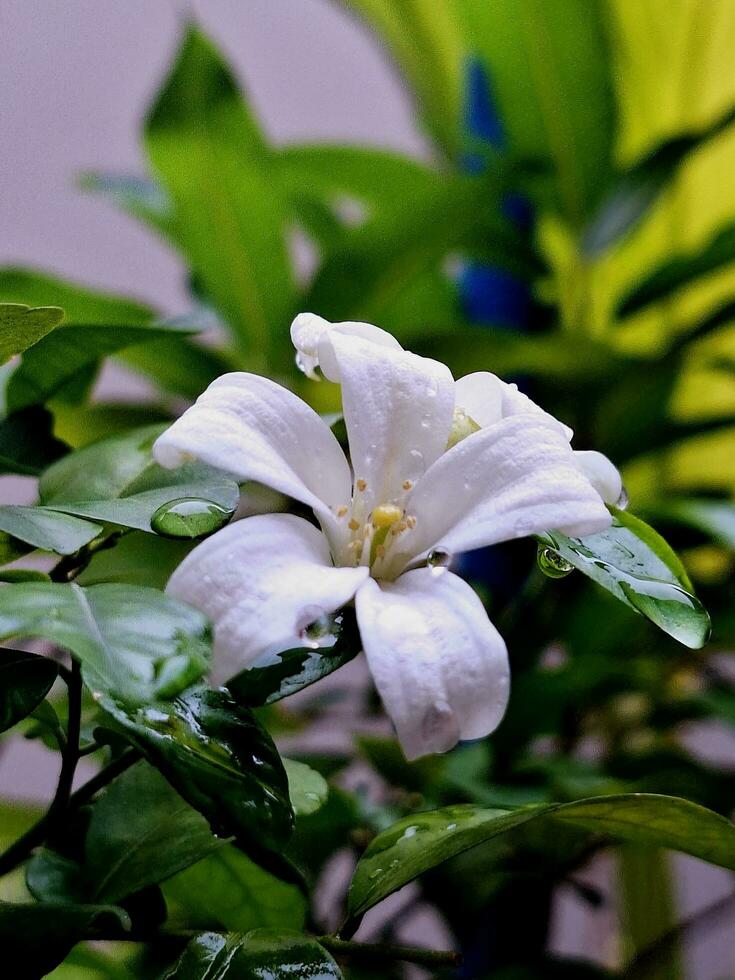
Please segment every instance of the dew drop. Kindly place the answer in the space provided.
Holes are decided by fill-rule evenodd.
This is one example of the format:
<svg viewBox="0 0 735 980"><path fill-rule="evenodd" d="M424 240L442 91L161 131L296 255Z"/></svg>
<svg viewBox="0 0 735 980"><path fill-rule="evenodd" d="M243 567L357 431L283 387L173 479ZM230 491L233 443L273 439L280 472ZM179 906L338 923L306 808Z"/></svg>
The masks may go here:
<svg viewBox="0 0 735 980"><path fill-rule="evenodd" d="M304 645L312 649L318 649L325 646L332 646L336 640L339 634L341 618L337 615L328 613L319 607L308 607L304 610L302 621L306 621L305 625L299 630L299 636Z"/></svg>
<svg viewBox="0 0 735 980"><path fill-rule="evenodd" d="M627 491L624 485L622 485L620 495L616 501L615 506L620 510L627 510L629 503L629 496Z"/></svg>
<svg viewBox="0 0 735 980"><path fill-rule="evenodd" d="M234 510L228 509L213 501L194 497L185 497L168 502L157 509L150 520L151 529L160 535L171 538L186 539L194 539L208 536L221 528L230 521Z"/></svg>
<svg viewBox="0 0 735 980"><path fill-rule="evenodd" d="M446 570L451 563L452 559L451 553L444 549L438 548L429 552L426 561L427 566L436 574L440 574Z"/></svg>
<svg viewBox="0 0 735 980"><path fill-rule="evenodd" d="M548 577L554 579L558 579L566 577L572 571L574 567L570 562L557 552L550 548L546 547L539 547L537 554L537 561L539 569Z"/></svg>

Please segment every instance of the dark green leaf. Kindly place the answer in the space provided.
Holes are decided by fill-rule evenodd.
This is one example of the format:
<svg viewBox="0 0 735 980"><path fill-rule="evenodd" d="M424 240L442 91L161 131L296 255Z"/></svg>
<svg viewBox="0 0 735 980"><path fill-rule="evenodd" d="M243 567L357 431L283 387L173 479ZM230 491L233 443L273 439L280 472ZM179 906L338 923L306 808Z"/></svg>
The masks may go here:
<svg viewBox="0 0 735 980"><path fill-rule="evenodd" d="M303 926L306 909L305 897L297 887L280 880L259 866L233 845L226 845L166 882L164 892L172 917L180 917L194 928L244 931L264 926L299 928Z"/></svg>
<svg viewBox="0 0 735 980"><path fill-rule="evenodd" d="M94 805L85 844L85 884L91 897L100 901L117 901L146 887L165 881L223 846L223 842L212 835L207 821L180 797L161 774L145 762L140 762L116 779Z"/></svg>
<svg viewBox="0 0 735 980"><path fill-rule="evenodd" d="M244 935L238 934L202 933L190 942L175 967L166 976L165 980L266 980L339 980L342 975L332 957L317 941L297 932L268 929L258 929Z"/></svg>
<svg viewBox="0 0 735 980"><path fill-rule="evenodd" d="M105 905L15 904L0 901L0 942L2 946L4 963L12 965L14 980L37 980L55 968L82 937L91 939L105 937L123 936L131 927L129 918L122 909Z"/></svg>
<svg viewBox="0 0 735 980"><path fill-rule="evenodd" d="M81 867L76 861L49 848L43 848L32 856L26 867L26 884L30 892L39 902L54 903L85 902L89 897L82 878Z"/></svg>
<svg viewBox="0 0 735 980"><path fill-rule="evenodd" d="M171 697L198 679L207 668L212 634L205 617L196 610L153 589L115 584L105 584L82 588L76 584L29 582L0 588L0 637L29 636L43 638L71 651L82 663L86 682L93 691L106 692L130 704L147 703L158 697Z"/></svg>
<svg viewBox="0 0 735 980"><path fill-rule="evenodd" d="M677 255L660 265L651 272L622 298L617 307L618 317L625 317L638 312L651 304L670 298L677 290L695 284L695 280L714 272L735 261L735 224L728 224L717 232L708 243L692 252Z"/></svg>
<svg viewBox="0 0 735 980"><path fill-rule="evenodd" d="M735 827L722 816L683 799L647 794L625 794L577 801L565 804L538 804L514 810L484 809L471 805L452 806L406 817L376 837L358 863L350 889L347 911L353 921L382 899L426 871L449 858L531 821L542 820L574 827L603 837L678 850L729 869L735 869Z"/></svg>
<svg viewBox="0 0 735 980"><path fill-rule="evenodd" d="M302 762L284 757L282 761L286 771L288 782L289 797L295 816L307 816L314 813L322 807L326 801L329 794L329 787L323 776L318 772Z"/></svg>
<svg viewBox="0 0 735 980"><path fill-rule="evenodd" d="M98 536L104 530L100 525L42 507L5 505L0 507L0 532L40 549L66 555L72 554Z"/></svg>
<svg viewBox="0 0 735 980"><path fill-rule="evenodd" d="M64 311L58 307L41 307L33 308L20 304L0 303L0 364L4 363L14 356L26 350L60 324L64 317Z"/></svg>
<svg viewBox="0 0 735 980"><path fill-rule="evenodd" d="M596 256L629 232L645 217L667 187L679 168L693 152L727 128L735 119L735 109L730 109L712 123L698 130L682 134L665 142L648 154L638 163L620 176L609 195L604 199L597 212L584 232L581 243L583 251L589 256Z"/></svg>
<svg viewBox="0 0 735 980"><path fill-rule="evenodd" d="M693 593L690 581L679 559L657 532L629 513L611 507L614 522L608 529L581 539L570 538L556 531L545 535L542 541L567 561L632 608L645 616L667 633L688 647L697 649L704 645L710 633L709 615Z"/></svg>
<svg viewBox="0 0 735 980"><path fill-rule="evenodd" d="M285 245L286 217L271 154L228 66L210 41L196 27L189 26L175 62L145 123L145 144L153 166L172 201L174 214L166 226L171 239L183 250L205 296L218 309L244 348L260 353L267 350L275 331L282 331L292 312L292 278Z"/></svg>
<svg viewBox="0 0 735 980"><path fill-rule="evenodd" d="M5 731L32 712L43 700L51 688L58 674L58 665L48 658L18 650L0 649L0 731Z"/></svg>
<svg viewBox="0 0 735 980"><path fill-rule="evenodd" d="M225 691L200 689L167 704L141 708L136 712L128 711L106 699L102 704L129 738L166 777L182 796L208 819L214 832L222 836L236 836L243 845L277 851L288 840L293 826L293 816L288 794L288 780L279 755L271 739L249 710L235 703Z"/></svg>
<svg viewBox="0 0 735 980"><path fill-rule="evenodd" d="M213 531L227 522L237 506L240 489L235 481L219 471L200 463L188 463L174 471L165 469L154 462L151 453L152 444L166 426L156 424L109 437L66 456L44 473L39 484L39 494L43 504L56 510L144 531L153 531L152 522L157 512L176 501L189 500L189 521L176 521L178 532L166 531L171 536L194 538ZM200 501L197 521L191 518L191 501Z"/></svg>
<svg viewBox="0 0 735 980"><path fill-rule="evenodd" d="M328 637L321 638L318 647L299 647L264 657L229 681L227 686L237 702L253 707L275 702L308 686L352 660L362 649L354 610L345 610L334 617L334 628Z"/></svg>
<svg viewBox="0 0 735 980"><path fill-rule="evenodd" d="M38 405L0 420L0 473L13 473L36 476L49 464L60 458L67 450L67 446L52 435L53 419L50 413Z"/></svg>

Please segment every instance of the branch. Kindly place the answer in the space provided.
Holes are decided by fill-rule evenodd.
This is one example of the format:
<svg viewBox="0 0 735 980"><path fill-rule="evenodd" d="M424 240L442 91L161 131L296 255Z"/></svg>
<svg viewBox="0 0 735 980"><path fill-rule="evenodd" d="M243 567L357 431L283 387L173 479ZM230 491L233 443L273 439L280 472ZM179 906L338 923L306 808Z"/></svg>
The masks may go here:
<svg viewBox="0 0 735 980"><path fill-rule="evenodd" d="M344 940L331 935L316 937L318 942L326 949L339 956L347 956L365 960L396 960L431 967L445 966L454 968L462 964L462 954L452 950L434 950L390 944L377 944L356 942L351 940Z"/></svg>

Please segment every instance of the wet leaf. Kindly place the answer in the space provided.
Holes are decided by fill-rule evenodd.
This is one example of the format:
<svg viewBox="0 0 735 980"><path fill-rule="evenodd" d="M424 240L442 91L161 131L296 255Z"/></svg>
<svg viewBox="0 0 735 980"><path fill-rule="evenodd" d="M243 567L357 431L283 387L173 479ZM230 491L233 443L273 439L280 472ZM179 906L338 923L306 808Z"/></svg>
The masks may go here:
<svg viewBox="0 0 735 980"><path fill-rule="evenodd" d="M565 804L539 804L511 810L481 808L473 805L458 805L412 815L402 819L374 839L358 863L350 888L348 903L349 920L352 924L371 907L424 872L451 857L532 821L551 821L551 829L558 822L607 838L678 850L717 865L735 870L735 826L722 816L686 800L649 794L625 794L580 800Z"/></svg>
<svg viewBox="0 0 735 980"><path fill-rule="evenodd" d="M5 731L30 714L44 699L53 685L58 673L58 665L48 658L19 650L0 649L0 732Z"/></svg>
<svg viewBox="0 0 735 980"><path fill-rule="evenodd" d="M307 816L319 810L325 803L329 794L329 786L321 774L304 763L286 758L282 759L287 774L289 795L294 812L296 816Z"/></svg>
<svg viewBox="0 0 735 980"><path fill-rule="evenodd" d="M26 305L11 303L0 303L0 364L4 363L14 356L29 348L61 323L64 317L64 311L58 307L42 307L32 308Z"/></svg>
<svg viewBox="0 0 735 980"><path fill-rule="evenodd" d="M94 691L102 691L131 704L148 703L159 697L171 697L200 678L208 665L211 641L210 627L204 616L196 610L153 589L115 584L104 584L83 588L74 583L27 582L0 588L0 637L29 636L45 639L72 652L82 664L86 683Z"/></svg>
<svg viewBox="0 0 735 980"><path fill-rule="evenodd" d="M690 581L679 559L661 536L644 522L621 510L612 507L613 524L603 531L582 539L570 538L558 532L548 533L538 540L636 611L645 616L667 633L688 647L695 649L702 647L709 637L710 621L706 610L694 595Z"/></svg>
<svg viewBox="0 0 735 980"><path fill-rule="evenodd" d="M6 535L40 549L64 555L72 554L101 534L104 529L100 525L42 507L5 505L0 507L0 537Z"/></svg>

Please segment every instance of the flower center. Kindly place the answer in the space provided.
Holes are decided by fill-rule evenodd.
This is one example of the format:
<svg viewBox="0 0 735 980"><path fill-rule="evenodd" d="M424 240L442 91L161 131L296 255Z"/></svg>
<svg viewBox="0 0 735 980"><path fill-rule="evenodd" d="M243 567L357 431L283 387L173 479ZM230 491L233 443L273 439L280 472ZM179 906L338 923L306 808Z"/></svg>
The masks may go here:
<svg viewBox="0 0 735 980"><path fill-rule="evenodd" d="M405 480L402 484L402 493L393 501L380 503L368 512L365 497L369 488L364 479L356 479L352 507L344 506L337 508L336 515L340 521L345 521L349 534L349 540L338 560L338 564L349 565L365 565L369 567L374 578L388 577L388 558L397 540L416 526L416 518L407 512L404 502L413 485L412 480Z"/></svg>

